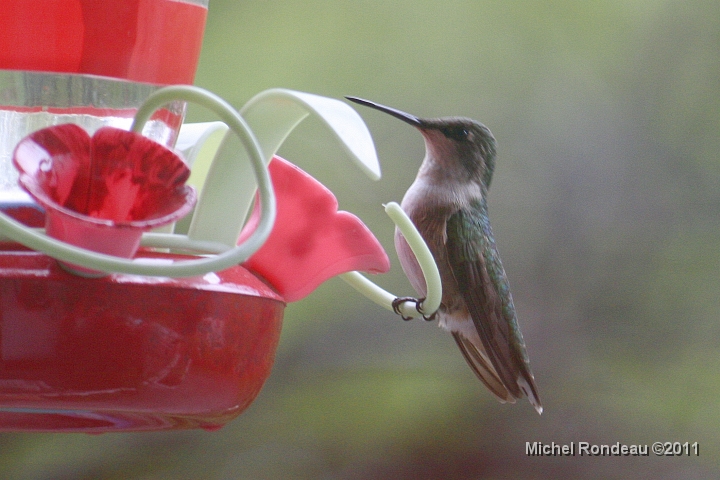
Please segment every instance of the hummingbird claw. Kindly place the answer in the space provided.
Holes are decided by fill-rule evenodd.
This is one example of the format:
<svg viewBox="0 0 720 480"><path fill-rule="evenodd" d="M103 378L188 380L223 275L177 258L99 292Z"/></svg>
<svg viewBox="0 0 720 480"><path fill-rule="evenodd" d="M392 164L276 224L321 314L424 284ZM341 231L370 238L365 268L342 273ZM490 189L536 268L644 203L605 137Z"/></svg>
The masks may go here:
<svg viewBox="0 0 720 480"><path fill-rule="evenodd" d="M419 302L418 299L411 297L397 297L392 301L392 305L393 311L403 319L403 320L408 321L413 319L413 317L404 316L400 310L400 306L406 302L414 302L416 305L416 309Z"/></svg>
<svg viewBox="0 0 720 480"><path fill-rule="evenodd" d="M423 311L422 306L426 299L425 297L419 299L415 299L416 305L416 309L421 315L424 320L428 322L433 321L435 320L437 315L437 311L433 313L433 314L429 316L425 315L425 312Z"/></svg>
<svg viewBox="0 0 720 480"><path fill-rule="evenodd" d="M415 309L422 317L426 321L431 321L435 320L437 312L436 312L429 316L426 316L422 310L422 304L426 298L402 297L397 297L392 303L393 311L400 316L403 320L408 321L413 319L413 317L407 317L401 313L400 306L406 302L411 302L415 304Z"/></svg>

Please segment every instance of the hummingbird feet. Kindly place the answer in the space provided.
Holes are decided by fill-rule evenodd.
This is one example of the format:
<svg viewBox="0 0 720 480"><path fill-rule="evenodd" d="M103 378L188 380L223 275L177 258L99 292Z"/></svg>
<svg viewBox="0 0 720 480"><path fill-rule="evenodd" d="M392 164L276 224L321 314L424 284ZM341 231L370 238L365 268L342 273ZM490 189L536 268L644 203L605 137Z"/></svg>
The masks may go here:
<svg viewBox="0 0 720 480"><path fill-rule="evenodd" d="M403 315L400 309L401 305L407 302L411 302L415 304L415 309L422 317L426 321L431 321L435 320L437 312L434 313L428 317L424 313L422 310L422 304L426 298L402 297L396 297L392 303L393 311L400 316L403 320L408 321L414 318Z"/></svg>

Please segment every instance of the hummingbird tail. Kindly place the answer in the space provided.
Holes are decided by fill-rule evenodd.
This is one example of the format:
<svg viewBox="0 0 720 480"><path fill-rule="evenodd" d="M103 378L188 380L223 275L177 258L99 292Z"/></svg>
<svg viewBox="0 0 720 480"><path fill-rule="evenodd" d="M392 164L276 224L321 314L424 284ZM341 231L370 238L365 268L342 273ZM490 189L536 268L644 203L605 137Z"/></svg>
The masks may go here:
<svg viewBox="0 0 720 480"><path fill-rule="evenodd" d="M479 379L501 403L515 403L515 397L507 390L495 371L490 362L485 356L477 347L458 332L451 332L456 342L468 364Z"/></svg>

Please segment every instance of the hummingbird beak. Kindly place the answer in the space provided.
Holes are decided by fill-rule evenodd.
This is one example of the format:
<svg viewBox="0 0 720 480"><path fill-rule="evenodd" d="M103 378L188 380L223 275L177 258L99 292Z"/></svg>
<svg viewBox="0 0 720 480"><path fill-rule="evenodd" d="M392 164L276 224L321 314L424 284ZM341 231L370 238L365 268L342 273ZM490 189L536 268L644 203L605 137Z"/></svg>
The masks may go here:
<svg viewBox="0 0 720 480"><path fill-rule="evenodd" d="M417 128L423 128L424 126L423 122L417 117L393 108L389 107L361 98L350 96L346 96L345 98L355 103L376 109L395 117Z"/></svg>

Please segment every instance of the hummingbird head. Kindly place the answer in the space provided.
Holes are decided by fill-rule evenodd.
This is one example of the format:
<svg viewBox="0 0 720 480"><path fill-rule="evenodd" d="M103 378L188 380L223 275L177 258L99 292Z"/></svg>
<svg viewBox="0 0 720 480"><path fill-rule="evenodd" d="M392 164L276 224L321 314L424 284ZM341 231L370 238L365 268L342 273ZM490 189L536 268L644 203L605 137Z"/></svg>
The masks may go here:
<svg viewBox="0 0 720 480"><path fill-rule="evenodd" d="M433 119L423 119L396 109L363 99L347 96L347 100L379 110L395 117L419 129L425 140L428 157L441 168L453 171L460 169L461 174L479 182L487 189L490 184L495 166L496 146L496 141L492 133L485 125L472 119L461 117L445 117Z"/></svg>

